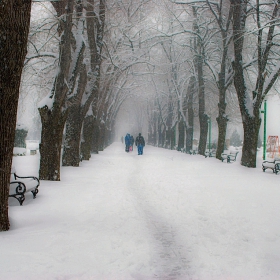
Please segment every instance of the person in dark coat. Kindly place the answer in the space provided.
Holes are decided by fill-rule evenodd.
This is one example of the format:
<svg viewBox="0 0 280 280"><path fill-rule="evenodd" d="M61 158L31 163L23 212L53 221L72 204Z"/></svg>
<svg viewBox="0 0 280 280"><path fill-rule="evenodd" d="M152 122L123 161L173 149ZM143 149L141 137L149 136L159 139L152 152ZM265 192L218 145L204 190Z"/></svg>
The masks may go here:
<svg viewBox="0 0 280 280"><path fill-rule="evenodd" d="M125 137L125 151L128 152L129 152L130 142L130 135L128 132Z"/></svg>
<svg viewBox="0 0 280 280"><path fill-rule="evenodd" d="M143 149L145 145L145 141L143 136L142 136L140 132L139 135L136 137L135 144L137 146L138 150L138 155L143 155Z"/></svg>
<svg viewBox="0 0 280 280"><path fill-rule="evenodd" d="M133 151L134 139L134 138L131 134L130 139L130 150Z"/></svg>

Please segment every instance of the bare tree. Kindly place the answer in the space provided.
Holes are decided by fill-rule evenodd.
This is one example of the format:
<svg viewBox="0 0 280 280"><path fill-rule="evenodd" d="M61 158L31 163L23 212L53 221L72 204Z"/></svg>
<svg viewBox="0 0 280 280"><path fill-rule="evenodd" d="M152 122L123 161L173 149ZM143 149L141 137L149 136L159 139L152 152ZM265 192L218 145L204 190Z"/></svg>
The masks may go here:
<svg viewBox="0 0 280 280"><path fill-rule="evenodd" d="M250 3L246 0L231 0L231 4L233 9L233 38L235 58L233 64L233 68L235 73L234 78L234 85L237 93L240 110L242 118L244 134L244 139L242 152L241 165L249 167L256 167L256 156L259 131L261 122L260 113L261 105L267 94L276 81L280 73L280 69L279 56L277 51L278 45L276 41L279 35L279 16L280 0L275 0L270 3L262 2L258 0L254 3ZM246 24L250 14L255 20L257 28L251 32L256 34L256 52L257 56L256 79L255 87L250 91L250 87L244 68L244 64L254 65L254 59L252 58L246 62L244 58L244 52L247 46L244 46L246 31Z"/></svg>
<svg viewBox="0 0 280 280"><path fill-rule="evenodd" d="M105 18L105 3L103 0L97 1L90 0L85 7L86 11L86 26L89 51L88 71L85 64L82 66L79 77L80 80L78 90L73 97L72 106L71 106L66 124L66 133L63 154L62 164L65 166L79 166L80 158L80 145L81 141L82 125L92 103L92 102L97 103L100 83L100 72L102 59L101 56L102 52ZM77 8L80 19L83 12L83 6L81 1Z"/></svg>
<svg viewBox="0 0 280 280"><path fill-rule="evenodd" d="M72 106L71 98L76 92L80 81L78 78L79 75L85 47L83 40L76 40L73 31L74 21L73 23L74 1L72 0L64 0L62 1L52 3L57 12L58 17L60 18L58 29L60 35L59 56L59 70L55 78L53 88L50 93L45 99L39 110L42 123L42 129L40 149L41 158L40 159L40 171L39 175L40 179L49 180L60 180L60 163L63 131L70 107ZM76 29L79 34L82 26L79 24Z"/></svg>
<svg viewBox="0 0 280 280"><path fill-rule="evenodd" d="M218 125L218 141L216 154L216 158L221 159L221 155L224 151L228 117L226 113L226 92L228 88L231 84L233 80L233 73L232 69L228 55L229 45L231 41L232 37L232 29L230 29L231 25L232 15L232 6L228 7L230 5L221 0L219 3L214 3L207 0L206 1L210 9L218 26L218 29L221 36L221 40L217 41L220 46L219 49L221 49L219 57L216 57L216 64L218 60L218 66L219 70L217 72L211 62L206 60L206 65L208 66L212 73L219 92L219 101L218 105L219 113L218 117L216 118Z"/></svg>

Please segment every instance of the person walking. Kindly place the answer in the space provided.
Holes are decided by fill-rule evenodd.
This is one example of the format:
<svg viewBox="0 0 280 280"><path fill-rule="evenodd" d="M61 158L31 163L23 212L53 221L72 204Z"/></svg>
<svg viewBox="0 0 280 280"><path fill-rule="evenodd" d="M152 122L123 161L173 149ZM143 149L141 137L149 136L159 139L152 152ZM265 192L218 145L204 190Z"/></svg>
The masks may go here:
<svg viewBox="0 0 280 280"><path fill-rule="evenodd" d="M143 149L145 145L145 141L143 136L142 136L140 132L139 134L136 138L135 145L137 146L138 150L138 155L143 155Z"/></svg>
<svg viewBox="0 0 280 280"><path fill-rule="evenodd" d="M130 151L133 151L134 139L134 138L131 134L130 139Z"/></svg>
<svg viewBox="0 0 280 280"><path fill-rule="evenodd" d="M125 151L128 152L129 152L130 142L130 135L128 132L125 137Z"/></svg>

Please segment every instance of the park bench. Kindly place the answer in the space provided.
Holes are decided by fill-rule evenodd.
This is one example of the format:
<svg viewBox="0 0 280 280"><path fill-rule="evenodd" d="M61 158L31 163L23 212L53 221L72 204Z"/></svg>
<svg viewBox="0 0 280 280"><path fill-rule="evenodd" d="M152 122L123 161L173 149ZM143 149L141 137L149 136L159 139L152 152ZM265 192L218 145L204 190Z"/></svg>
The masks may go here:
<svg viewBox="0 0 280 280"><path fill-rule="evenodd" d="M192 149L191 151L190 149L188 153L191 155L195 155L198 154L198 150L196 149Z"/></svg>
<svg viewBox="0 0 280 280"><path fill-rule="evenodd" d="M19 201L20 205L22 205L25 199L25 194L30 191L33 195L34 200L35 199L38 192L38 188L40 184L40 182L38 178L33 176L18 176L14 167L12 167L11 174L10 186L9 193L9 197L13 197L15 198Z"/></svg>
<svg viewBox="0 0 280 280"><path fill-rule="evenodd" d="M278 172L280 172L280 162L279 162L275 164L275 173L277 176Z"/></svg>
<svg viewBox="0 0 280 280"><path fill-rule="evenodd" d="M237 150L236 152L224 153L221 154L221 158L222 162L225 160L228 162L226 163L230 163L236 161L237 157L238 152L239 153Z"/></svg>
<svg viewBox="0 0 280 280"><path fill-rule="evenodd" d="M205 158L210 157L216 157L216 149L211 149L213 150L208 151L210 150L205 151Z"/></svg>
<svg viewBox="0 0 280 280"><path fill-rule="evenodd" d="M273 173L277 174L280 170L280 158L277 157L273 159L274 160L268 161L269 160L263 161L262 166L263 173L264 172L266 171L266 169L270 169L274 172Z"/></svg>

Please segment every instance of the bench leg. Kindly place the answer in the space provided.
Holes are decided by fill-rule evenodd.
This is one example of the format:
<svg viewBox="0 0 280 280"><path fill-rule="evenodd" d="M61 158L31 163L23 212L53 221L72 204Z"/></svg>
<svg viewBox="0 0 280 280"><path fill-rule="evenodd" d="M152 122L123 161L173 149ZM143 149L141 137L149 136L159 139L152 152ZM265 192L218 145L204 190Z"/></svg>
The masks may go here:
<svg viewBox="0 0 280 280"><path fill-rule="evenodd" d="M25 198L24 194L16 194L14 195L9 195L9 197L13 197L17 199L21 206L22 206L23 202L24 202Z"/></svg>
<svg viewBox="0 0 280 280"><path fill-rule="evenodd" d="M38 188L34 189L36 190L31 191L33 195L33 199L35 199L38 192L39 192Z"/></svg>

